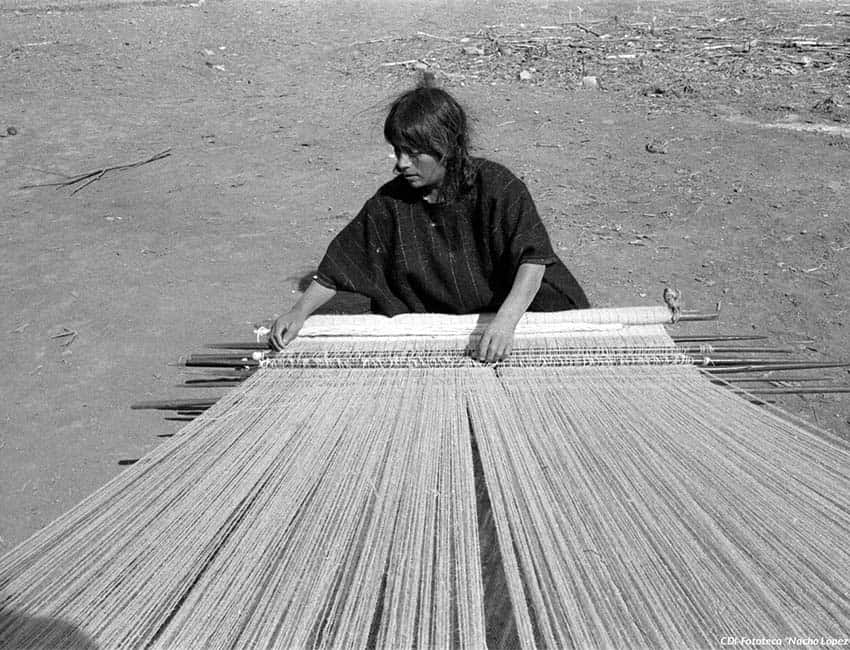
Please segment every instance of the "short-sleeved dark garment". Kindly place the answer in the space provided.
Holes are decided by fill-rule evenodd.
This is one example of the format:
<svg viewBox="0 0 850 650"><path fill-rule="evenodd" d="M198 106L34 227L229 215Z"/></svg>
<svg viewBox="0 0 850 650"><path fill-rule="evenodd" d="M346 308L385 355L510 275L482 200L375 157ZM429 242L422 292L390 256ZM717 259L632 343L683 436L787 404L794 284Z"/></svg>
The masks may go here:
<svg viewBox="0 0 850 650"><path fill-rule="evenodd" d="M453 203L430 204L400 176L380 188L366 203L360 212L333 240L320 264L315 280L329 288L359 293L371 299L372 311L390 316L410 312L423 312L460 314L496 311L510 292L520 263L531 263L547 265L541 288L530 307L530 311L553 311L589 307L586 296L573 276L553 251L548 235L525 184L502 165L482 159L473 159L476 171L473 186Z"/></svg>

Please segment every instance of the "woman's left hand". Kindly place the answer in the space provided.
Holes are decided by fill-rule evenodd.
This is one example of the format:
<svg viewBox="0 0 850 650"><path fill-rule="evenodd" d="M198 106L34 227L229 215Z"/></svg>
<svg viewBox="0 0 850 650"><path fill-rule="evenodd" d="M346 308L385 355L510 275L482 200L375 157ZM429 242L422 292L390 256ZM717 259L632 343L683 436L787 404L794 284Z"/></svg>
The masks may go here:
<svg viewBox="0 0 850 650"><path fill-rule="evenodd" d="M485 331L479 343L476 359L482 362L492 363L506 359L512 351L516 322L502 318L497 315Z"/></svg>

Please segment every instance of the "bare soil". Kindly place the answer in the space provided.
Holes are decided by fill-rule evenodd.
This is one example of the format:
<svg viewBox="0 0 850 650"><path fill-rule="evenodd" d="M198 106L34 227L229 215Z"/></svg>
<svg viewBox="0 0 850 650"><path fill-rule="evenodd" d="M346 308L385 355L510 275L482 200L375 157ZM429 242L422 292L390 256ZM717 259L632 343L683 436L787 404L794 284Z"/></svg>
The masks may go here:
<svg viewBox="0 0 850 650"><path fill-rule="evenodd" d="M197 3L0 0L0 347L0 553L9 549L121 472L120 460L139 458L182 425L153 411L130 411L130 404L143 399L215 395L217 391L180 387L179 357L211 341L248 339L254 325L287 310L333 235L391 173L390 151L380 135L387 103L426 67L465 103L475 120L476 153L503 162L527 181L559 252L598 306L657 304L666 285L682 289L687 307L710 310L722 302L720 321L682 327L683 332L759 333L798 347L797 359L848 360L850 240L850 96L850 2L643 2L565 1L279 2L209 0ZM778 396L779 406L850 440L850 395ZM108 171L85 187L27 187L147 158L169 148L170 156L132 169ZM847 382L846 368L820 373Z"/></svg>

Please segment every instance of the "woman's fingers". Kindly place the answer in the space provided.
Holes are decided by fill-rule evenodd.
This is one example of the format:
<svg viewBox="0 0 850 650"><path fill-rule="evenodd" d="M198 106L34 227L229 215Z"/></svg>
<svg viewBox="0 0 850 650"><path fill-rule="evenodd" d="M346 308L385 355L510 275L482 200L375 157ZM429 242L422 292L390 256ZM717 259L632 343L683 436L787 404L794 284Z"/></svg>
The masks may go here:
<svg viewBox="0 0 850 650"><path fill-rule="evenodd" d="M496 330L485 332L480 342L476 359L482 362L491 363L504 360L511 353L513 338L512 333L503 332Z"/></svg>
<svg viewBox="0 0 850 650"><path fill-rule="evenodd" d="M292 341L296 338L303 324L303 320L293 316L284 315L276 320L272 326L270 331L268 340L271 347L276 351L280 351Z"/></svg>
<svg viewBox="0 0 850 650"><path fill-rule="evenodd" d="M272 326L268 339L271 346L275 351L280 351L287 343L285 334L286 334L291 324L286 321L281 321L279 318Z"/></svg>
<svg viewBox="0 0 850 650"><path fill-rule="evenodd" d="M503 336L499 336L491 341L490 351L488 354L488 362L492 363L503 360L505 355L505 342Z"/></svg>
<svg viewBox="0 0 850 650"><path fill-rule="evenodd" d="M293 340L297 337L297 335L300 330L300 324L295 322L288 322L286 327L281 339L283 346L287 345Z"/></svg>
<svg viewBox="0 0 850 650"><path fill-rule="evenodd" d="M271 348L276 351L280 351L282 347L282 342L280 338L280 334L278 330L277 323L272 328L272 330L269 335L268 340Z"/></svg>
<svg viewBox="0 0 850 650"><path fill-rule="evenodd" d="M482 361L486 361L489 350L492 335L490 331L485 331L485 332L480 341L478 350L477 355L477 360Z"/></svg>

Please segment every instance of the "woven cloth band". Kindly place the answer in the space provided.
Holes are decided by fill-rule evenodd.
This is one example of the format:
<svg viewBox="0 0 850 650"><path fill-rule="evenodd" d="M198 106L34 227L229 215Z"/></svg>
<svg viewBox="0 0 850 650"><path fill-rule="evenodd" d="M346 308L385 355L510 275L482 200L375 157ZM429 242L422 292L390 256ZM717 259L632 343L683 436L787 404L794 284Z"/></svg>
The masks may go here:
<svg viewBox="0 0 850 650"><path fill-rule="evenodd" d="M380 337L389 336L469 336L480 335L492 321L495 313L461 315L435 314L403 314L393 317L374 315L317 315L309 318L299 333L299 338L343 336ZM576 310L557 312L528 312L520 319L515 332L516 336L554 334L565 332L616 330L631 325L655 324L672 322L672 311L666 306L610 308Z"/></svg>

